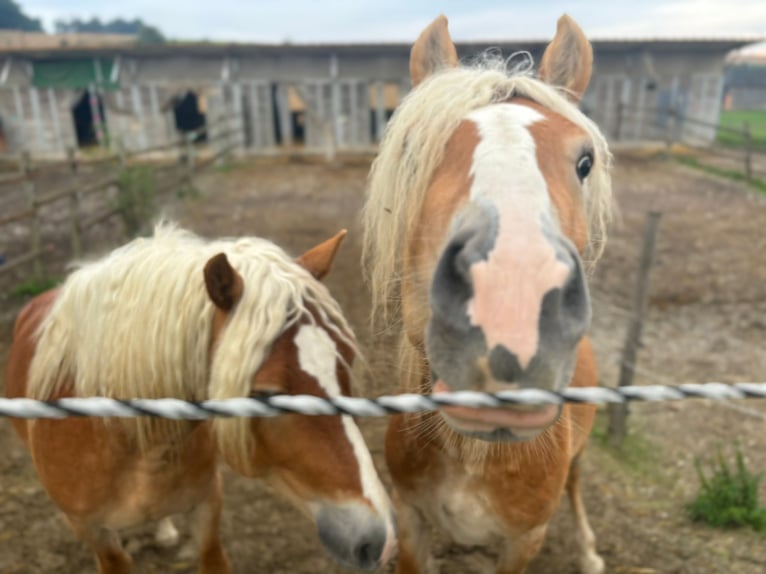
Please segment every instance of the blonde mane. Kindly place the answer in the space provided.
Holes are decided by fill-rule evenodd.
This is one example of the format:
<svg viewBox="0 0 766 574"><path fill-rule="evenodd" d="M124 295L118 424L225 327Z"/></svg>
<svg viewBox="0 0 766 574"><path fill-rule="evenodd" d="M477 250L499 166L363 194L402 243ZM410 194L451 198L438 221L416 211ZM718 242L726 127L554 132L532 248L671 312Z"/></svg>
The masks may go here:
<svg viewBox="0 0 766 574"><path fill-rule="evenodd" d="M582 128L588 133L594 144L594 168L585 183L584 200L589 239L587 261L591 267L602 253L606 238L606 229L611 211L611 187L609 173L611 158L606 141L596 125L568 100L565 93L523 72L507 72L503 61L486 61L471 67L448 68L426 79L404 99L392 117L369 176L367 201L363 211L365 268L373 296L373 310L381 311L385 319L389 305L399 297L401 261L405 237L409 235L419 213L425 193L435 171L441 162L446 145L461 121L473 110L514 97L525 97L559 114Z"/></svg>
<svg viewBox="0 0 766 574"><path fill-rule="evenodd" d="M29 371L28 397L45 400L64 390L81 397L104 396L122 399L171 397L194 401L248 396L252 378L266 357L274 340L295 322L306 318L314 322L313 312L344 339L353 343L353 333L328 290L275 244L255 237L206 241L171 224L160 223L151 238L134 240L98 261L83 265L65 281L49 314L40 326L35 355ZM222 251L244 280L244 291L210 355L214 309L204 285L203 269L206 261ZM221 447L232 448L244 457L249 446L246 436L247 419L217 420L215 425ZM136 424L139 443L144 446L152 441L154 430L143 421ZM160 428L174 427L181 433L184 423L169 422Z"/></svg>

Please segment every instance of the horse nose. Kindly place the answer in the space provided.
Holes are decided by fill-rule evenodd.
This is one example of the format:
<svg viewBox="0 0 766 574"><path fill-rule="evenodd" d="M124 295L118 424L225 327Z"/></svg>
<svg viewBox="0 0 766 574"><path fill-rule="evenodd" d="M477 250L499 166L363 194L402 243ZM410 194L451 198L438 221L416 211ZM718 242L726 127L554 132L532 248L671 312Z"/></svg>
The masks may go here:
<svg viewBox="0 0 766 574"><path fill-rule="evenodd" d="M590 302L585 275L580 257L574 246L565 237L557 240L557 256L570 266L570 271L562 287L552 289L546 293L543 299L540 312L540 328L541 336L556 335L562 339L565 344L573 344L584 335L590 323L591 311Z"/></svg>
<svg viewBox="0 0 766 574"><path fill-rule="evenodd" d="M431 287L431 297L433 310L436 314L443 315L443 319L448 320L455 318L454 310L459 308L473 296L471 266L481 261L486 260L496 241L498 230L497 212L490 206L470 204L463 212L453 229L448 243L437 264Z"/></svg>
<svg viewBox="0 0 766 574"><path fill-rule="evenodd" d="M364 570L371 570L375 569L382 554L385 543L385 537L381 537L377 535L373 535L365 537L359 541L353 551L353 555L357 565Z"/></svg>
<svg viewBox="0 0 766 574"><path fill-rule="evenodd" d="M342 505L324 505L315 516L319 537L326 548L338 561L353 568L365 570L375 570L383 560L391 529L387 528L386 522L365 506L357 503Z"/></svg>

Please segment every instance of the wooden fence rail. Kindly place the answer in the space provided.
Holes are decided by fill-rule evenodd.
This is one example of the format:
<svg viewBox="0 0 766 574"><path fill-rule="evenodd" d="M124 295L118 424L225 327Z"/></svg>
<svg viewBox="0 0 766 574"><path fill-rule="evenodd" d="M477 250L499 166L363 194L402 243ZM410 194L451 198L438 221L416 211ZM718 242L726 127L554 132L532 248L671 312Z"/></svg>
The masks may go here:
<svg viewBox="0 0 766 574"><path fill-rule="evenodd" d="M176 172L180 174L153 191L157 198L192 181L194 175L212 165L231 153L237 145L232 139L236 132L224 126L214 139L208 138L207 143L217 151L203 161L195 161L196 151L194 141L201 134L210 131L209 126L191 133L171 144L127 152L120 146L120 152L107 158L100 158L97 163L117 160L112 172L89 183L78 182L79 163L73 149L68 150L66 161L47 163L44 168L33 169L30 155L24 151L19 158L19 173L0 179L0 185L19 182L27 207L12 213L0 215L0 227L28 220L29 234L29 249L0 265L0 277L19 267L32 264L35 277L41 278L45 276L44 259L51 249L43 247L43 215L41 208L68 198L68 209L65 218L69 220L69 231L72 255L76 259L82 255L84 231L121 213L122 207L111 206L90 214L83 214L82 200L86 196L107 190L120 185L120 173L128 167L130 159L137 164L149 153L178 149L178 160L154 167L156 172ZM67 166L66 187L40 195L35 175L45 174L47 170L63 167ZM87 165L94 165L90 160Z"/></svg>
<svg viewBox="0 0 766 574"><path fill-rule="evenodd" d="M756 179L766 179L766 171L756 166L753 160L760 155L762 163L766 163L766 140L753 138L749 124L745 122L741 129L730 126L725 126L684 114L672 107L665 108L628 105L622 102L618 102L613 136L616 140L620 140L625 126L628 122L639 123L663 132L668 149L674 143L682 140L681 134L685 125L714 129L716 134L723 132L741 137L742 147L715 145L705 147L691 146L694 150L707 156L730 160L741 167L734 168L743 174L746 181L752 182ZM659 122L659 116L664 116L665 122Z"/></svg>

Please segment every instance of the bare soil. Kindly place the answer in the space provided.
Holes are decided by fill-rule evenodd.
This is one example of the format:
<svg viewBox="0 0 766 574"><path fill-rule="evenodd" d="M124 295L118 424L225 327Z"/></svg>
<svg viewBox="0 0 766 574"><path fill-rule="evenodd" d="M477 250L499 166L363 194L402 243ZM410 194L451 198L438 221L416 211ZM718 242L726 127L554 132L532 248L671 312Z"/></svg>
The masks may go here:
<svg viewBox="0 0 766 574"><path fill-rule="evenodd" d="M615 190L621 211L606 253L593 279L594 319L592 334L600 361L602 384L613 386L628 321L645 211L655 209L663 212L657 258L652 279L651 300L635 383L764 380L766 368L762 342L766 333L766 201L738 184L671 163L620 158L615 173ZM719 403L691 401L632 406L629 439L620 454L603 446L603 412L584 461L584 492L599 550L606 560L608 572L624 574L753 574L766 572L766 538L745 530L717 531L689 522L682 508L698 489L693 458L710 456L718 446L740 441L752 470L766 470L766 406L761 402ZM372 376L365 378L356 393L369 396L395 392L391 340L370 337L366 322L370 298L359 276L360 234L358 217L368 165L338 167L294 164L248 164L227 172L211 173L201 179L202 198L170 206L170 214L204 236L255 234L271 238L296 254L346 227L351 231L328 283L360 337L372 365ZM0 423L0 574L73 573L96 572L89 552L67 529L38 483L30 460L7 423ZM236 572L290 573L347 572L327 559L309 522L261 485L226 470L226 512L222 535ZM573 525L565 502L552 524L544 549L529 571L533 574L575 572ZM175 549L155 548L149 530L129 533L137 572L196 572L196 563ZM437 572L455 574L487 571L489 557L475 548L453 548L438 538L433 549ZM386 420L363 420L364 434L387 481L381 445ZM10 339L10 323L0 325L0 353L4 354ZM13 314L19 303L6 298L1 315Z"/></svg>

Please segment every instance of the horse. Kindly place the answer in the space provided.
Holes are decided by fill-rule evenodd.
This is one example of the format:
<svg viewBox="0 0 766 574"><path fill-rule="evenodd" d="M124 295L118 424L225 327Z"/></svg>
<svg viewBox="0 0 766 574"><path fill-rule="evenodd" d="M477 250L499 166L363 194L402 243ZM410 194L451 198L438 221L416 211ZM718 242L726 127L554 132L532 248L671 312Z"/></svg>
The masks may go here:
<svg viewBox="0 0 766 574"><path fill-rule="evenodd" d="M598 385L595 359L587 335L591 314L586 275L603 250L611 209L610 151L597 126L577 108L592 73L592 47L578 25L564 14L535 74L526 57L524 67L487 52L468 65L460 65L444 15L435 20L423 31L411 49L409 65L413 88L393 115L370 172L362 218L365 229L363 259L373 298L372 325L383 325L399 334L399 390L424 394L466 390L494 392L510 389L558 389ZM450 406L437 413L402 414L391 418L386 437L386 460L392 477L399 530L398 574L424 572L428 564L430 527L437 527L457 543L496 550L498 574L522 573L541 547L548 524L566 489L576 518L580 569L586 574L597 574L604 570L580 495L578 461L594 421L595 406L581 405L507 406L484 409Z"/></svg>
<svg viewBox="0 0 766 574"><path fill-rule="evenodd" d="M358 347L338 304L320 281L329 271L345 230L294 260L269 240L252 237L206 240L171 223L159 223L152 237L136 239L94 262L84 264L69 275L63 285L32 300L18 315L5 378L7 396L50 400L65 397L107 396L119 399L172 397L192 401L268 395L276 393L329 397L350 394L350 370ZM231 567L218 534L222 510L222 485L217 463L220 458L244 476L265 480L315 523L321 543L337 561L356 568L371 570L386 562L395 550L396 539L392 506L357 424L350 417L285 415L273 418L218 418L211 421L182 421L150 418L114 419L80 417L56 420L11 420L14 428L30 452L43 487L78 537L93 549L100 574L130 573L132 560L119 543L118 530L160 520L159 535L166 540L178 537L169 515L191 512L193 537L199 548L201 574L227 574Z"/></svg>

